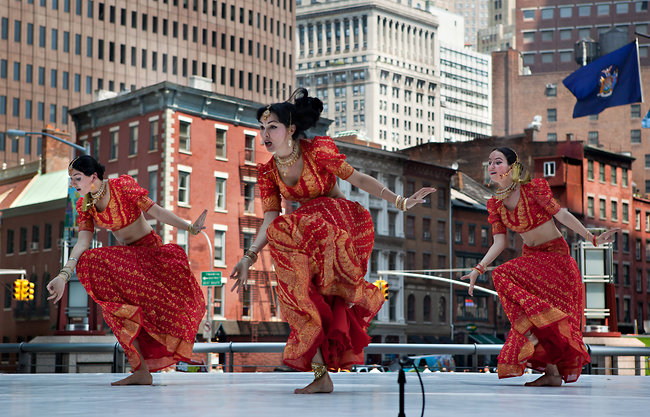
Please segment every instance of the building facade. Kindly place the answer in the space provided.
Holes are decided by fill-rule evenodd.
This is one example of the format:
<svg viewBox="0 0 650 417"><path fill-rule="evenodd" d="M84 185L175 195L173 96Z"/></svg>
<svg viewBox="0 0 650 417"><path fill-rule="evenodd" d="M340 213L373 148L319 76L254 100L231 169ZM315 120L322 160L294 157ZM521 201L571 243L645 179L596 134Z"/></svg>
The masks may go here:
<svg viewBox="0 0 650 417"><path fill-rule="evenodd" d="M648 35L648 1L589 1L577 2L569 0L557 0L540 2L536 0L517 0L515 21L516 33L516 48L523 53L523 65L529 67L533 74L559 71L569 73L578 68L574 55L574 44L582 39L600 41L603 34L613 28L621 31L624 39L629 43L636 38L635 32ZM638 36L640 45L639 52L641 65L650 65L648 50L650 39Z"/></svg>
<svg viewBox="0 0 650 417"><path fill-rule="evenodd" d="M5 133L9 128L37 132L49 126L74 133L74 127L69 117L69 110L93 101L97 90L116 92L137 89L166 80L182 85L190 85L190 77L197 76L210 79L214 92L247 100L272 101L288 98L295 84L294 36L295 9L293 1L232 0L216 1L140 0L124 3L116 1L72 0L40 1L5 1L0 6L0 161L10 166L37 159L41 151L40 138L20 142L7 137Z"/></svg>
<svg viewBox="0 0 650 417"><path fill-rule="evenodd" d="M298 5L296 18L297 42L297 84L313 91L325 104L323 115L334 121L328 133L333 136L352 131L358 136L371 138L385 149L394 150L425 142L440 132L440 120L435 117L440 107L437 91L439 82L438 65L439 60L438 31L438 19L426 11L388 0L342 0Z"/></svg>
<svg viewBox="0 0 650 417"><path fill-rule="evenodd" d="M496 0L487 2L488 14L487 25L477 31L477 49L479 52L488 53L495 51L502 51L511 48L516 49L516 0Z"/></svg>

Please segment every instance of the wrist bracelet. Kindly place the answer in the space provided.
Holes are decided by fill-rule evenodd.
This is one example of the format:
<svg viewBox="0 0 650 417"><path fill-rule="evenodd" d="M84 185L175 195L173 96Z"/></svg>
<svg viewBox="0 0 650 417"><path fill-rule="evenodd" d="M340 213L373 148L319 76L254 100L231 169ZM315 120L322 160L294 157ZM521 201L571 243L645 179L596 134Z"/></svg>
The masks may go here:
<svg viewBox="0 0 650 417"><path fill-rule="evenodd" d="M58 276L62 277L64 281L66 283L70 281L71 277L70 273L64 269L63 269L59 272Z"/></svg>
<svg viewBox="0 0 650 417"><path fill-rule="evenodd" d="M473 266L472 270L475 270L480 273L478 274L483 274L486 272L486 268L480 263L479 263L474 267Z"/></svg>
<svg viewBox="0 0 650 417"><path fill-rule="evenodd" d="M244 254L244 257L249 257L247 258L251 259L252 263L254 263L256 262L258 257L257 253L254 252L250 250L246 250Z"/></svg>
<svg viewBox="0 0 650 417"><path fill-rule="evenodd" d="M387 188L385 185L380 192L380 193L379 197L382 198L383 193Z"/></svg>
<svg viewBox="0 0 650 417"><path fill-rule="evenodd" d="M70 257L69 256L68 261L72 260L76 262L78 262L78 259L74 257Z"/></svg>

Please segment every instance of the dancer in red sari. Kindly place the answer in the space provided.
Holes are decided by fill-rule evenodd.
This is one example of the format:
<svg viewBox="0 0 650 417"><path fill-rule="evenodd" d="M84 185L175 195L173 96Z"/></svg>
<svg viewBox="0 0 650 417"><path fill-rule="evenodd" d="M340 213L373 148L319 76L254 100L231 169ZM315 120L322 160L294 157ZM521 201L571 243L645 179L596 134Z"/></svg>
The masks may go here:
<svg viewBox="0 0 650 417"><path fill-rule="evenodd" d="M498 378L521 376L526 366L545 373L538 379L525 385L540 386L560 386L562 382L576 382L583 366L591 360L582 339L582 315L584 307L584 290L577 264L570 255L568 246L554 223L554 218L595 245L613 241L614 229L595 237L573 215L558 205L546 180L522 178L523 167L514 151L503 146L490 153L488 168L491 180L499 185L496 195L488 201L487 207L495 241L485 256L469 274L461 278L470 280L469 294L472 295L475 281L506 247L506 230L510 229L520 234L524 242L523 255L496 267L492 273L495 288L511 325L507 339L498 357Z"/></svg>
<svg viewBox="0 0 650 417"><path fill-rule="evenodd" d="M176 244L164 244L144 218L143 210L159 221L196 234L202 229L207 211L203 212L194 224L189 224L171 212L157 205L147 196L148 192L127 175L108 180L103 180L104 168L94 158L84 155L73 160L68 168L72 187L85 196L77 202L79 229L78 239L63 270L46 286L50 293L49 300L59 301L75 267L80 281L90 296L101 306L104 318L123 348L133 371L130 376L111 385L152 384L151 371L156 371L191 357L194 339L205 310L203 294L190 269L185 251ZM123 245L89 249L96 226L108 228Z"/></svg>
<svg viewBox="0 0 650 417"><path fill-rule="evenodd" d="M254 242L232 271L231 278L235 279L233 290L247 284L249 267L255 262L258 253L268 242L278 281L278 297L283 318L287 320L292 329L282 358L288 366L303 371L314 370L315 380L304 389L296 389L295 393L331 392L334 387L327 371L349 368L352 364L363 363L363 348L371 341L366 331L371 320L383 305L384 299L378 288L364 279L374 240L374 229L369 212L357 203L345 199L337 184L337 176L376 196L395 204L403 211L419 203L435 189L423 188L408 198L396 195L375 179L355 170L339 152L333 140L328 137L304 138L303 132L316 124L324 107L319 99L308 96L306 90L297 91L295 103L287 102L272 104L258 110L262 142L274 156L265 164L258 166L258 183L265 215L263 223ZM299 209L290 214L280 215L282 198L301 203Z"/></svg>

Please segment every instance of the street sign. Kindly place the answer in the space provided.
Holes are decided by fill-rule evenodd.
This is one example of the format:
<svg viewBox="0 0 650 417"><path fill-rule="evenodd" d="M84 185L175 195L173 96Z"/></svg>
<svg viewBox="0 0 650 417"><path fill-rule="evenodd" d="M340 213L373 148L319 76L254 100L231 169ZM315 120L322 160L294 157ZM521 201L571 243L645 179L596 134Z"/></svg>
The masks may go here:
<svg viewBox="0 0 650 417"><path fill-rule="evenodd" d="M470 332L474 332L478 329L477 328L476 324L467 324L466 326L466 330Z"/></svg>
<svg viewBox="0 0 650 417"><path fill-rule="evenodd" d="M222 271L202 271L201 274L201 284L204 286L217 286L222 285Z"/></svg>

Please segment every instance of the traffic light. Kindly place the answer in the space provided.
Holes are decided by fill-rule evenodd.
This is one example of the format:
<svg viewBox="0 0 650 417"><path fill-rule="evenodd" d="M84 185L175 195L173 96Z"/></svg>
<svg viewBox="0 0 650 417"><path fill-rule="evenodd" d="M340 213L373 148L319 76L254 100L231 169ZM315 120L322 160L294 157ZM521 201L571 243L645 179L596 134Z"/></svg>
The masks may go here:
<svg viewBox="0 0 650 417"><path fill-rule="evenodd" d="M389 296L389 290L388 292L389 287L388 283L384 280L383 279L379 279L374 282L374 285L378 287L382 293L383 297L384 295L385 300L388 300Z"/></svg>
<svg viewBox="0 0 650 417"><path fill-rule="evenodd" d="M25 279L21 279L14 280L14 299L21 301L30 301L34 299L34 284Z"/></svg>
<svg viewBox="0 0 650 417"><path fill-rule="evenodd" d="M14 282L14 294L13 296L15 300L21 301L22 299L21 293L22 287L22 283L23 279L16 279Z"/></svg>
<svg viewBox="0 0 650 417"><path fill-rule="evenodd" d="M23 301L30 301L34 299L34 283L30 282L26 280L23 280L21 292L21 296Z"/></svg>

